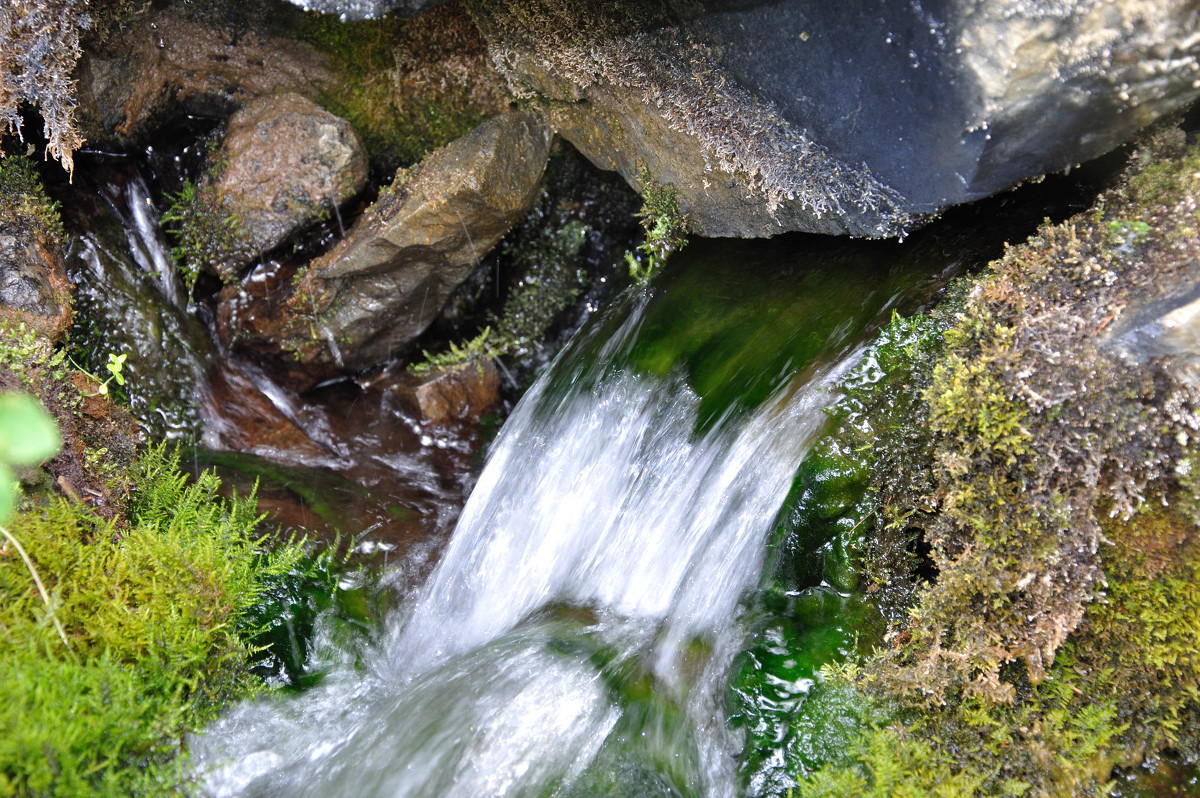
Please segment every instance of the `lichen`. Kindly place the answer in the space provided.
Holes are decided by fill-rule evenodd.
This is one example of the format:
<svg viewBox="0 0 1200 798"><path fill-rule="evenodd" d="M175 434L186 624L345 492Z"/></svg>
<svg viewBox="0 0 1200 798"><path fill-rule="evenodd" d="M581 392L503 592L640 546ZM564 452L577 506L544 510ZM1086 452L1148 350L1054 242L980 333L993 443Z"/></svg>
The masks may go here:
<svg viewBox="0 0 1200 798"><path fill-rule="evenodd" d="M611 102L623 102L656 116L665 128L695 140L705 161L704 170L720 169L743 178L748 192L761 199L771 213L785 204L799 206L819 218L871 211L880 217L875 235L893 235L914 220L899 208L901 198L861 165L844 164L784 120L778 109L737 82L722 68L714 46L694 37L672 16L664 2L624 4L617 13L610 5L571 0L473 1L470 8L488 35L495 67L508 78L510 91L523 101L581 106L590 114ZM610 136L619 129L609 126L605 133ZM625 174L632 184L637 175Z"/></svg>
<svg viewBox="0 0 1200 798"><path fill-rule="evenodd" d="M80 42L86 36L103 37L112 23L130 14L137 0L94 0L90 3L77 0L12 0L0 6L0 131L22 135L21 105L27 103L36 107L42 116L47 155L58 159L67 171L73 173L73 154L84 142L75 120L76 100L73 72L82 52Z"/></svg>

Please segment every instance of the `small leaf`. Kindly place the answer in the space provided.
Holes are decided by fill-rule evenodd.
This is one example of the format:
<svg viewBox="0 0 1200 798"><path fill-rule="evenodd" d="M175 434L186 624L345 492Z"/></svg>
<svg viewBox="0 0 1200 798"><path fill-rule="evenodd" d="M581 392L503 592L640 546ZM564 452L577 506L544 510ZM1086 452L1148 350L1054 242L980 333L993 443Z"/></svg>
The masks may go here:
<svg viewBox="0 0 1200 798"><path fill-rule="evenodd" d="M0 460L19 465L34 465L55 454L59 449L61 441L56 424L36 400L27 395L16 393L0 394Z"/></svg>
<svg viewBox="0 0 1200 798"><path fill-rule="evenodd" d="M4 463L0 463L0 524L6 520L14 508L19 494L19 489L15 475L10 467Z"/></svg>

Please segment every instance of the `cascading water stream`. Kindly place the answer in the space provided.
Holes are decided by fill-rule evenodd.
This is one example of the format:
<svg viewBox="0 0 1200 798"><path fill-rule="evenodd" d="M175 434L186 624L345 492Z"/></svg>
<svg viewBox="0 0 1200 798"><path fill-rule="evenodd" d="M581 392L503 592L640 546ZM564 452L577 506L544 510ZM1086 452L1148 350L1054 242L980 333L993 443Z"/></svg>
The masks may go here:
<svg viewBox="0 0 1200 798"><path fill-rule="evenodd" d="M630 795L733 795L736 743L725 726L721 700L728 666L743 639L736 620L740 600L757 585L769 530L811 438L821 426L833 383L855 355L804 380L784 379L771 396L750 411L730 408L709 424L701 424L701 402L680 371L646 375L630 365L646 311L643 297L608 340L599 340L613 325L593 325L526 394L505 426L439 563L416 599L398 613L362 675L341 671L304 696L239 707L193 744L195 759L213 795L587 795L602 783Z"/></svg>

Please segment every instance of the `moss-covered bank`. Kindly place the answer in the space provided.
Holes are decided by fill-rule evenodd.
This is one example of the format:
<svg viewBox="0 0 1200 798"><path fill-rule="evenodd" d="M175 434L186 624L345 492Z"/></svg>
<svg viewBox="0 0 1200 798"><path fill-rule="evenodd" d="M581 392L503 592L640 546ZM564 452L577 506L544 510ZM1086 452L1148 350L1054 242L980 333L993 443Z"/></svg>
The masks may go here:
<svg viewBox="0 0 1200 798"><path fill-rule="evenodd" d="M1200 546L1195 468L1200 386L1187 353L1167 357L1127 345L1146 308L1183 306L1200 277L1200 147L1167 129L1143 141L1120 185L1101 196L1093 208L1061 224L1046 224L1026 243L1011 248L974 281L962 284L933 313L894 321L848 387L837 432L815 454L811 495L799 505L828 526L824 562L806 563L846 590L857 585L878 598L891 623L881 647L858 668L831 677L826 692L850 681L859 689L833 717L856 705L860 722L840 754L824 761L789 759L792 795L1092 795L1112 792L1115 766L1133 766L1165 754L1194 763L1200 752ZM821 700L792 720L821 728ZM783 557L784 570L807 567Z"/></svg>
<svg viewBox="0 0 1200 798"><path fill-rule="evenodd" d="M179 795L185 787L182 735L209 719L224 702L255 692L263 684L251 671L281 654L268 629L278 613L272 602L282 586L306 579L312 565L299 545L278 545L268 552L259 543L254 498L220 499L216 477L208 473L193 482L179 472L176 461L161 446L135 456L131 420L98 391L98 382L79 372L43 339L23 328L0 327L0 388L35 396L60 428L60 453L20 473L27 494L18 512L5 520L0 556L0 672L0 796Z"/></svg>

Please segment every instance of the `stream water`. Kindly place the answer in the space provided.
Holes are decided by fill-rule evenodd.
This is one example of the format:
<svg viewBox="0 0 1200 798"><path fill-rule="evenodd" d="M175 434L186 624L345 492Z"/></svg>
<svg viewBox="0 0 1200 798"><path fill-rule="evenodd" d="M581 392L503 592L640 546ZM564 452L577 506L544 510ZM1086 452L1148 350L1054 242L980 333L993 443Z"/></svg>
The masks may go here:
<svg viewBox="0 0 1200 798"><path fill-rule="evenodd" d="M234 708L189 744L197 779L212 796L592 796L730 796L759 790L741 769L747 732L729 723L728 692L735 661L762 627L749 610L763 577L768 541L806 451L823 429L840 378L856 364L871 333L896 310L907 313L932 300L950 277L994 257L1005 239L1027 232L1048 211L1044 202L970 210L901 244L789 236L762 242L695 242L648 291L628 291L588 321L516 405L479 470L472 460L480 439L423 427L395 404L382 379L343 383L310 397L295 396L258 366L221 349L208 332L203 308L188 307L169 262L146 183L128 175L101 177L69 259L84 324L74 335L101 363L109 351L129 352L130 403L153 434L197 439L194 463L225 466L226 474L263 478L262 505L283 529L321 526L357 533L361 549L392 552L374 577L392 597L377 633L364 644L345 641L332 617L317 617L308 670L322 677L304 692L278 693ZM837 629L848 599L815 582L792 591L794 601L821 607ZM788 678L771 681L771 701L802 703L813 678L787 654ZM838 657L840 636L808 637L822 658Z"/></svg>

